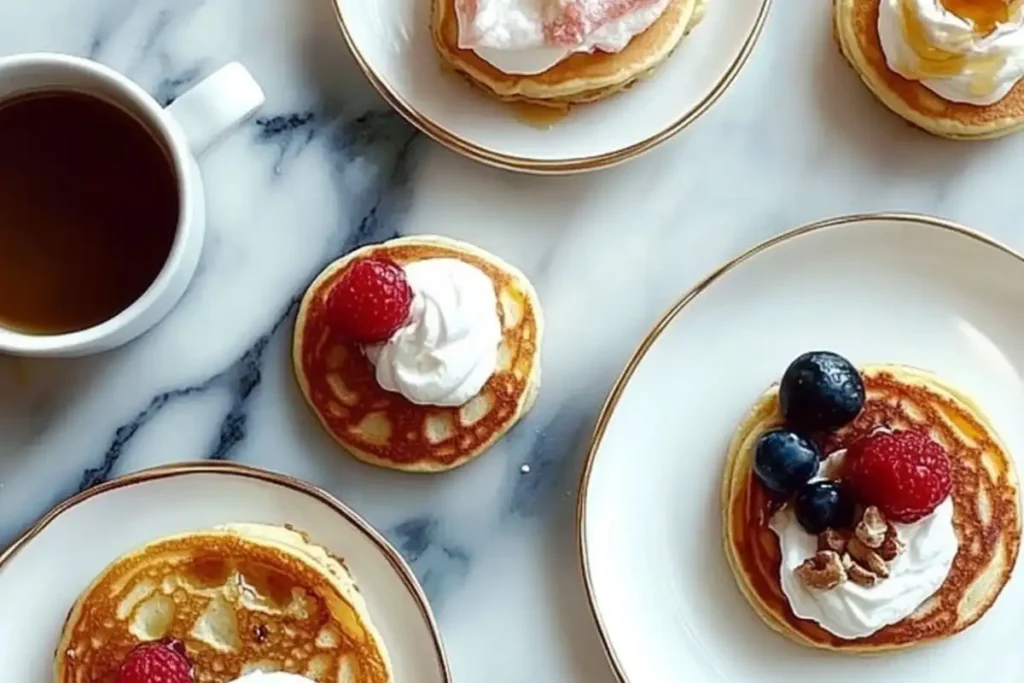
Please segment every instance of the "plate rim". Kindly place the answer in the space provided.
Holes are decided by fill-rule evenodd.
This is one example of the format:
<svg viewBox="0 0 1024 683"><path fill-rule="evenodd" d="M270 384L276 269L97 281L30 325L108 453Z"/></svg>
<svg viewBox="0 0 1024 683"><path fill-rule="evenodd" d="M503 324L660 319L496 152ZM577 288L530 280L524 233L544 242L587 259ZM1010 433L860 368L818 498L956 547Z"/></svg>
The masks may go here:
<svg viewBox="0 0 1024 683"><path fill-rule="evenodd" d="M419 610L430 632L442 682L452 683L452 675L439 627L423 589L406 561L383 535L351 508L322 488L292 476L262 468L235 462L219 461L196 461L168 464L139 470L107 481L80 492L60 502L17 536L7 547L0 550L0 574L12 559L61 515L86 501L109 492L143 483L193 474L229 474L287 488L313 498L327 506L351 524L371 542L386 559L399 576Z"/></svg>
<svg viewBox="0 0 1024 683"><path fill-rule="evenodd" d="M978 230L948 219L926 214L906 212L878 212L846 214L807 223L769 238L731 258L702 278L669 307L644 336L631 354L624 368L615 381L599 412L584 459L583 467L578 485L576 513L577 556L587 603L606 657L617 680L621 683L635 683L628 678L609 636L594 590L586 538L586 512L590 481L596 457L608 425L622 395L649 350L686 306L721 277L755 256L782 243L822 231L844 228L856 223L871 222L915 223L936 230L954 233L996 249L1024 264L1024 254Z"/></svg>
<svg viewBox="0 0 1024 683"><path fill-rule="evenodd" d="M747 63L763 31L773 0L759 0L760 7L752 29L745 38L735 59L706 96L669 126L649 137L627 147L602 154L554 160L545 160L507 154L487 149L451 132L435 121L424 115L406 101L373 69L357 47L342 16L341 5L345 0L327 0L333 7L335 18L347 47L364 76L383 99L413 126L444 147L464 157L491 167L537 175L565 175L587 172L618 165L645 153L671 138L697 120L723 95Z"/></svg>

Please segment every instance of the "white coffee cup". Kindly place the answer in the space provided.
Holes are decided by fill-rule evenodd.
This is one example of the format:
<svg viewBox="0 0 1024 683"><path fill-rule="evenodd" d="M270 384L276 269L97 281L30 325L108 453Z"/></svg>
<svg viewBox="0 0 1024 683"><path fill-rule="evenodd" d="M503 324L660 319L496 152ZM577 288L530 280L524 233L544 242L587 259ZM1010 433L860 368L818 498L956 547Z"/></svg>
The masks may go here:
<svg viewBox="0 0 1024 683"><path fill-rule="evenodd" d="M172 246L162 269L146 291L132 304L108 320L89 328L62 334L36 335L0 327L0 352L28 356L80 356L107 350L128 342L152 327L167 315L186 290L198 263L205 231L205 207L203 186L196 159L225 133L246 119L264 103L264 94L249 72L239 63L229 63L176 99L170 106L163 108L139 86L114 70L90 60L62 54L37 53L0 58L0 103L26 93L51 90L73 90L100 97L128 111L146 126L168 153L177 180L179 197L179 218Z"/></svg>

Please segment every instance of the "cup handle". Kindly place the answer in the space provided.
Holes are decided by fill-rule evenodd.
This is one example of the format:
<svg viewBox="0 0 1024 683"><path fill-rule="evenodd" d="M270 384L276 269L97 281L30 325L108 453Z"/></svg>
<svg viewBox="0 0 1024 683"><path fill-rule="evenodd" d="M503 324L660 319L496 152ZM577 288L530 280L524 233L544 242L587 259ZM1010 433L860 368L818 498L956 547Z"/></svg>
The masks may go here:
<svg viewBox="0 0 1024 683"><path fill-rule="evenodd" d="M187 91L166 107L165 111L183 130L192 154L198 157L217 141L222 135L252 115L265 101L264 93L247 69L237 62L230 62Z"/></svg>

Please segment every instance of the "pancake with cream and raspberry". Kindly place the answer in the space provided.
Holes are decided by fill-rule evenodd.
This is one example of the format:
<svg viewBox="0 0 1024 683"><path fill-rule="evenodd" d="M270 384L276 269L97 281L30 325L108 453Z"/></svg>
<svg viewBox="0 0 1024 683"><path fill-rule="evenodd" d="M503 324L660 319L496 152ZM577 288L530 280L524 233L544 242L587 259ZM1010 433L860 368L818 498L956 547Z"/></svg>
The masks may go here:
<svg viewBox="0 0 1024 683"><path fill-rule="evenodd" d="M877 98L888 108L911 123L935 135L955 139L984 139L1004 136L1024 128L1024 87L1020 80L1024 67L1024 2L1018 0L834 0L834 33L844 56Z"/></svg>
<svg viewBox="0 0 1024 683"><path fill-rule="evenodd" d="M304 396L326 430L350 454L373 465L414 472L434 472L452 469L478 456L505 434L531 408L540 386L540 356L543 319L537 294L523 273L497 257L468 244L440 237L419 236L403 238L358 249L328 266L309 287L299 309L293 343L294 370Z"/></svg>
<svg viewBox="0 0 1024 683"><path fill-rule="evenodd" d="M235 524L158 539L117 559L82 593L66 620L54 664L54 683L231 683L253 670L297 672L311 683L394 683L388 653L371 619L366 603L344 564L297 531L281 527L256 524Z"/></svg>
<svg viewBox="0 0 1024 683"><path fill-rule="evenodd" d="M1009 454L975 403L931 374L902 366L868 366L859 371L862 401L825 430L815 417L804 424L792 417L794 399L780 401L780 386L773 386L759 400L730 443L723 481L723 518L726 556L744 596L769 627L800 644L829 650L870 653L902 649L950 637L973 625L993 605L1016 563L1021 535L1021 514L1017 476ZM820 464L806 470L811 451L820 457ZM788 371L781 388L783 398L793 382ZM830 373L795 378L813 383Z"/></svg>
<svg viewBox="0 0 1024 683"><path fill-rule="evenodd" d="M610 3L579 0L557 4L559 14L543 29L547 44L527 49L499 49L483 46L471 47L486 42L460 33L460 26L472 24L474 8L483 14L488 8L478 5L483 1L433 0L432 27L434 44L445 65L488 93L502 100L564 110L575 104L597 101L627 89L638 80L650 75L678 46L683 39L699 22L703 15L704 0L628 0ZM590 41L599 29L617 21L622 22L624 14L648 12L653 10L661 12L654 21L617 51L596 48L586 51L567 52L572 49L581 49L581 42ZM487 19L492 19L497 13L490 12ZM494 28L495 33L507 34Z"/></svg>

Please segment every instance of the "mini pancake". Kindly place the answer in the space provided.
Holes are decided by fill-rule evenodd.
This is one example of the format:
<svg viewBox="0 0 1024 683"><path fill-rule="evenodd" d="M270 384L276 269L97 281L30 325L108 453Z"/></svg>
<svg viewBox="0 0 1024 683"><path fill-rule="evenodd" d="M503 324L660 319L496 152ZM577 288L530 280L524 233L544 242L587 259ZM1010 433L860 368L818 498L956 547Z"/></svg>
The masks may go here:
<svg viewBox="0 0 1024 683"><path fill-rule="evenodd" d="M394 240L356 250L328 266L309 287L300 305L293 342L294 370L303 395L325 429L348 453L372 465L413 472L437 472L454 468L478 456L505 434L532 406L540 386L540 355L543 321L538 296L524 274L498 258L471 245L445 238L416 236ZM376 381L374 368L357 344L342 337L330 326L324 310L328 292L354 260L374 255L383 256L401 264L432 258L457 258L478 268L493 281L498 301L497 312L503 329L497 369L478 394L460 407L415 405L400 394L382 389Z"/></svg>
<svg viewBox="0 0 1024 683"><path fill-rule="evenodd" d="M927 372L899 366L871 366L861 370L867 394L864 409L853 423L826 437L821 449L827 454L846 447L880 427L922 430L947 449L952 466L954 522L959 548L948 577L936 593L908 617L863 638L845 640L830 633L817 624L794 615L780 585L780 549L778 539L767 523L777 506L751 472L754 454L760 435L783 422L778 403L778 386L773 386L758 401L736 433L729 447L723 482L723 525L725 552L740 589L758 615L773 630L802 645L835 651L875 653L897 650L948 638L976 623L992 605L1009 578L1017 560L1021 536L1021 514L1018 481L1013 461L984 415L970 399Z"/></svg>
<svg viewBox="0 0 1024 683"><path fill-rule="evenodd" d="M432 29L435 46L446 65L492 95L504 101L567 109L569 105L597 101L627 89L638 80L651 74L659 64L669 57L689 31L697 25L702 17L704 0L673 0L659 19L646 31L633 38L627 47L618 53L595 52L574 54L542 73L531 75L513 75L504 73L476 55L473 50L460 48L458 44L459 29L455 9L455 0L432 0Z"/></svg>
<svg viewBox="0 0 1024 683"><path fill-rule="evenodd" d="M162 538L117 559L85 590L68 615L54 663L54 683L114 683L119 667L129 652L140 643L169 639L183 641L198 680L204 683L229 683L251 669L294 671L319 683L394 683L386 647L371 620L364 600L343 563L296 531L282 527L253 524L237 524Z"/></svg>
<svg viewBox="0 0 1024 683"><path fill-rule="evenodd" d="M885 106L911 123L934 135L952 139L985 139L1001 137L1024 129L1024 81L1018 83L1005 98L991 105L981 106L945 100L919 82L904 78L889 68L881 46L877 28L880 0L834 0L834 33L843 54L867 86Z"/></svg>

